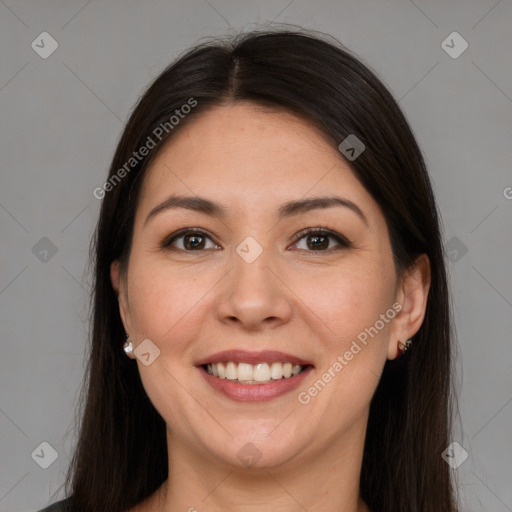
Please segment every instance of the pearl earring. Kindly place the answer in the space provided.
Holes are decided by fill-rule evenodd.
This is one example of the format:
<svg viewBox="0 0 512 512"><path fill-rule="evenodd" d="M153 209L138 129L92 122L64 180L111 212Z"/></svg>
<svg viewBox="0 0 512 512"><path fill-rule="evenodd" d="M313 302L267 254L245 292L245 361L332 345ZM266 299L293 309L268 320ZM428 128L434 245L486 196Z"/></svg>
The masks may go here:
<svg viewBox="0 0 512 512"><path fill-rule="evenodd" d="M133 353L133 345L131 340L129 340L129 336L126 332L126 337L127 341L124 343L123 348L127 356L131 359L133 359L134 358Z"/></svg>

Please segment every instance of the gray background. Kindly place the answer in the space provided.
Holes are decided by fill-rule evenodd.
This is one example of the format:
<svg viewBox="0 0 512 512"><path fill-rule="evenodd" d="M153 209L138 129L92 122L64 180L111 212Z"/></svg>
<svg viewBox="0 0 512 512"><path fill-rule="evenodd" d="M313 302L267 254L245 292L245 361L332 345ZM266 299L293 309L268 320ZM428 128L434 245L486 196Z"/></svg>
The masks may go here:
<svg viewBox="0 0 512 512"><path fill-rule="evenodd" d="M443 218L445 242L451 252L450 272L460 353L457 362L462 422L454 436L470 456L456 471L464 500L461 510L495 512L512 510L512 428L512 385L510 333L512 326L512 239L511 235L512 199L511 147L512 135L512 0L434 1L327 1L284 0L243 2L234 0L148 1L52 1L0 0L0 66L1 164L0 211L1 245L0 302L1 313L0 404L0 511L33 511L63 496L61 487L74 441L73 414L84 369L90 275L86 272L88 247L100 206L92 191L103 183L119 136L130 111L143 89L176 55L201 38L276 23L289 23L330 33L361 57L387 84L408 117L427 160ZM44 60L30 45L46 30L60 45L53 54ZM31 456L44 440L58 452L58 458L47 470L40 467ZM440 44L455 30L469 43L468 50L453 59ZM447 43L460 50L460 42Z"/></svg>

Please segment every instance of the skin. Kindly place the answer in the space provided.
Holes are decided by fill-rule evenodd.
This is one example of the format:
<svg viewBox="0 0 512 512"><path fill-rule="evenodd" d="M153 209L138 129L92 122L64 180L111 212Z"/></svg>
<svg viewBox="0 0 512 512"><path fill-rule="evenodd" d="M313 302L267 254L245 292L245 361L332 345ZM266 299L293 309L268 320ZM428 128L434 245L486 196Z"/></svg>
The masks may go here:
<svg viewBox="0 0 512 512"><path fill-rule="evenodd" d="M359 496L359 478L370 401L386 360L396 358L398 340L405 341L417 332L423 320L430 281L429 259L423 254L401 279L396 275L386 222L380 208L355 177L348 163L319 130L289 112L265 109L247 102L216 107L202 114L176 133L150 166L145 177L136 214L131 254L126 269L113 262L111 269L112 284L118 295L121 318L135 346L148 337L160 350L160 356L147 366L136 360L144 388L167 425L170 476L155 493L131 511L191 510L302 511L360 512L369 510ZM250 351L277 350L295 355L313 363L314 369L299 389L264 403L235 403L209 386L193 363L220 350L241 349ZM299 403L297 393L310 388L365 329L373 325L396 301L404 308L306 405ZM350 209L338 206L310 211L278 221L277 210L286 201L339 194L357 204L367 218L367 224ZM145 222L148 213L171 194L196 195L221 203L228 212L223 220L182 208L163 211ZM296 242L295 235L304 228L322 226L332 229L352 242L348 249L329 237L328 250L308 247L308 235ZM205 248L185 250L183 237L174 241L175 252L161 246L162 241L181 228L200 228L212 236L199 239ZM235 250L248 235L254 238L264 251L253 263L247 263ZM247 468L236 454L250 441L262 455L255 467Z"/></svg>

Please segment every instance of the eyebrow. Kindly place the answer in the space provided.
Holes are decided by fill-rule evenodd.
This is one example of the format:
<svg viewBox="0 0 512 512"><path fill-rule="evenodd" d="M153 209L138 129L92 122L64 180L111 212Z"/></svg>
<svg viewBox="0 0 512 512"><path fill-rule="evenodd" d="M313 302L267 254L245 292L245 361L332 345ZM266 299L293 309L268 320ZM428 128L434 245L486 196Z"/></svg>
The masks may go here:
<svg viewBox="0 0 512 512"><path fill-rule="evenodd" d="M297 200L284 203L278 209L278 216L279 220L308 212L313 210L322 209L338 206L347 208L357 214L367 227L368 225L368 220L358 205L351 201L345 198L337 196L326 196ZM225 219L227 216L228 210L223 206L208 199L197 196L197 197L177 195L173 194L152 209L147 216L144 224L157 215L162 212L174 209L181 208L190 210L210 216Z"/></svg>

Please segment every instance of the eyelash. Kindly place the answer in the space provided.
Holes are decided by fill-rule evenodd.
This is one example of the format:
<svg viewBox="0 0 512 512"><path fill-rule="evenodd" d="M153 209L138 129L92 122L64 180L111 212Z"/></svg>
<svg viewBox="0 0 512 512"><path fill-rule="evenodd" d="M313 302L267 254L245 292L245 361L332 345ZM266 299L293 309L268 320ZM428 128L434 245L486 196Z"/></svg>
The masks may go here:
<svg viewBox="0 0 512 512"><path fill-rule="evenodd" d="M352 245L350 241L338 233L322 226L319 226L315 228L312 227L304 229L295 235L293 244L295 244L307 236L315 234L320 235L327 236L335 240L339 245L339 247L316 251L312 250L305 250L308 252L331 253L331 252L343 249L350 248ZM197 235L208 238L213 242L213 241L210 235L201 229L185 228L173 234L162 241L161 248L174 252L185 252L189 253L196 252L203 252L208 249L197 250L199 251L174 248L172 244L174 241L187 235Z"/></svg>

